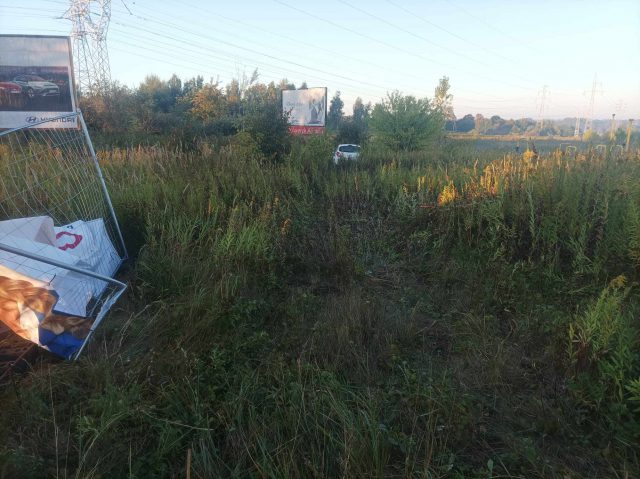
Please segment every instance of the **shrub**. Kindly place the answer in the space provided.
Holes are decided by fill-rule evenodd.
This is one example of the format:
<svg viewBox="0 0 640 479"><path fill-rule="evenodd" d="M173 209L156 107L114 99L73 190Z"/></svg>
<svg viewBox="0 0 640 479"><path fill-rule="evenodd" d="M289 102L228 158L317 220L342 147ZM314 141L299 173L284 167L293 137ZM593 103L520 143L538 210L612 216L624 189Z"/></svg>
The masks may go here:
<svg viewBox="0 0 640 479"><path fill-rule="evenodd" d="M427 98L417 99L412 96L405 96L395 90L381 103L375 105L371 119L371 128L376 139L395 150L405 150L414 151L427 146L439 137L444 128L444 117L431 103Z"/></svg>
<svg viewBox="0 0 640 479"><path fill-rule="evenodd" d="M639 333L633 312L625 307L625 301L632 289L626 286L624 275L613 280L591 307L570 324L568 350L571 377L570 385L575 400L588 411L602 414L611 427L612 431L640 439L640 409L638 405L640 387L640 353L637 346Z"/></svg>
<svg viewBox="0 0 640 479"><path fill-rule="evenodd" d="M252 136L267 159L276 162L281 161L286 154L290 151L291 145L291 140L287 118L283 114L279 105L275 103L269 103L258 109L252 111L247 114L244 119L244 129Z"/></svg>
<svg viewBox="0 0 640 479"><path fill-rule="evenodd" d="M338 144L347 143L357 144L361 145L365 142L367 134L366 128L364 123L355 121L351 119L343 121L340 125L336 136L336 140Z"/></svg>

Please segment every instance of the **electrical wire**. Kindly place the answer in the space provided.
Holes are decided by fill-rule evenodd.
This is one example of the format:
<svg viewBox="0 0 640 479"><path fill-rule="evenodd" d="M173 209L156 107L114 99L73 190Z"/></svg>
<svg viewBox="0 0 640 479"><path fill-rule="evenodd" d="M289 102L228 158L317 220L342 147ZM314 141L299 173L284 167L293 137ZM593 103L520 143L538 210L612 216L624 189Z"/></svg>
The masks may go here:
<svg viewBox="0 0 640 479"><path fill-rule="evenodd" d="M381 69L386 69L387 66L377 63L369 61L360 57L348 55L334 50L328 49L317 43L306 42L302 39L289 36L276 32L245 22L199 7L194 6L182 1L181 5L209 14L221 19L258 31L293 42L297 45L303 45L329 54L336 58L340 58L365 65L372 66ZM424 80L424 78L409 72L403 72L403 76L413 78L419 80ZM166 13L155 11L160 14L167 15Z"/></svg>
<svg viewBox="0 0 640 479"><path fill-rule="evenodd" d="M491 67L491 66L478 60L477 58L472 57L448 47L444 46L425 37L409 30L374 14L362 8L356 6L345 0L337 0L338 2L343 4L356 11L376 20L389 26L399 31L403 32L428 44L449 52L455 55L486 67Z"/></svg>
<svg viewBox="0 0 640 479"><path fill-rule="evenodd" d="M154 19L148 16L143 16L127 12L127 16L133 16L142 20L146 22L158 23L164 26L168 26L171 28L176 29L180 31L185 31L185 29L177 25L170 23ZM209 47L205 47L200 45L196 45L192 43L180 39L169 37L176 41L197 46L197 47L209 50ZM378 88L386 92L394 90L395 88L387 86L380 86L379 84ZM362 84L367 82L362 82L358 80L352 79L350 81L357 81L361 92L362 90ZM484 93L480 92L476 92L469 90L465 90L470 93L474 93L484 96L488 96ZM336 80L335 75L329 78L328 82L335 82ZM264 64L266 63L252 59L248 61L252 61L258 64ZM187 32L195 36L202 37L202 36L192 31ZM265 64L269 67L274 67L273 64ZM152 34L156 33L148 30L144 30ZM132 29L140 29L137 27L131 26ZM345 88L340 88L341 92ZM120 24L124 26L121 21ZM509 100L503 99L507 102ZM301 73L295 71L295 73ZM377 94L372 96L378 96ZM278 68L283 68L281 67L275 67ZM289 71L292 71L290 68Z"/></svg>
<svg viewBox="0 0 640 479"><path fill-rule="evenodd" d="M514 62L514 60L504 56L501 54L465 38L452 31L445 28L439 25L408 9L391 0L384 0L389 4L403 11L410 16L417 19L458 39L470 45L481 49L506 61Z"/></svg>
<svg viewBox="0 0 640 479"><path fill-rule="evenodd" d="M371 90L364 90L362 86L368 86L380 91L389 91L393 89L386 86L358 79L342 74L338 74L334 71L328 71L313 67L300 63L287 60L278 56L269 54L259 50L247 47L206 35L197 34L193 32L193 29L188 30L172 23L161 21L163 20L153 20L153 22L166 27L194 35L199 38L203 38L215 42L256 55L262 58L267 58L276 62L280 62L300 68L307 71L303 73L297 70L293 70L289 67L285 68L281 66L262 61L258 62L254 59L248 59L244 56L243 61L247 61L255 64L259 63L261 65L280 70L285 70L298 74L309 75L308 69L321 74L329 75L330 81L335 83L337 80L341 81L340 90L344 92L358 92L359 95L363 92L371 93ZM182 42L182 44L189 43L182 40L165 34L167 33L159 34L158 32L146 29L141 29L151 35L175 42ZM501 103L509 103L514 100L510 98L502 98L498 97L494 99L490 98L490 95L486 95L485 103L492 103L496 104ZM250 24L233 19L230 17L220 16L220 18L245 26L249 26ZM335 22L314 16L322 21L326 21L331 24L342 30L346 29ZM269 34L292 40L292 38L285 35L273 34L266 30L258 27L257 29ZM305 12L300 9L295 8L280 0L273 0L275 2L296 10ZM52 18L45 15L39 15L32 12L29 16L37 18ZM140 28L136 26L132 26L121 24L125 29L133 29L140 30ZM66 3L53 0L41 0L51 3L61 5ZM208 47L198 45L197 48L204 49L209 52L209 57L211 57L211 49ZM23 7L4 7L16 10L30 10L29 8ZM135 17L139 19L140 15L134 15L127 7L127 14ZM387 44L396 50L404 51L404 50L390 44ZM371 62L360 62L365 63L379 67L381 66ZM197 64L200 66L205 67L205 65L201 63L190 62L193 64ZM348 6L353 7L349 2L341 1ZM431 42L424 37L418 36L426 42ZM381 40L375 40L385 45L388 43ZM217 69L222 72L222 66L218 64ZM222 60L228 63L233 60L228 59ZM479 92L473 92L470 90L464 90L470 93L481 93ZM364 37L370 39L374 39L366 34ZM347 82L357 86L349 87ZM393 2L388 0L388 3L398 6ZM413 34L410 31L405 29L407 34ZM336 54L338 52L333 52L329 50L328 53ZM170 63L165 60L157 60L166 63ZM191 50L191 53L196 53L196 50ZM521 86L517 88L530 89ZM150 21L150 19L146 17L145 21ZM146 42L151 42L151 40L147 38ZM55 11L47 9L46 11L54 12ZM384 21L384 19L377 17L379 20ZM135 45L128 44L132 47L135 48ZM56 31L56 33L63 33L65 32ZM152 51L152 49L147 49L147 51ZM320 78L322 77L316 76L314 78ZM233 55L226 54L228 57ZM236 58L243 58L237 56L236 54ZM38 9L39 12L44 10ZM377 18L374 14L373 18ZM227 74L230 70L226 70ZM313 73L313 75L317 75L317 73ZM310 46L313 44L306 44ZM320 49L327 51L327 49ZM129 50L128 53L132 54ZM457 100L456 103L460 104ZM344 58L350 58L345 56ZM352 59L355 57L349 57ZM60 13L56 11L55 13ZM159 53L156 49L155 51ZM434 60L428 59L430 61Z"/></svg>
<svg viewBox="0 0 640 479"><path fill-rule="evenodd" d="M342 75L337 75L343 77L343 79L348 79L352 81L357 81L362 84L366 84L388 91L392 89L388 87L374 84L365 81L350 79ZM188 31L176 25L161 21L157 20L154 21L163 25L172 28L178 29L178 30L193 34L193 31ZM149 19L138 15L133 15L130 9L126 9L128 14L145 21L149 21ZM61 4L63 2L57 2L54 0L46 0L52 3ZM331 79L335 81L336 74L332 72L330 74L332 75ZM271 56L271 58L282 61L279 57ZM296 64L303 68L309 68L304 65ZM260 55L265 55L261 52L255 52ZM467 90L468 92L473 93L471 90ZM474 93L484 94L480 92L476 92ZM327 74L330 72L322 71ZM231 46L237 46L235 43ZM248 49L250 51L254 51L256 50ZM227 19L230 17L226 17ZM244 47L240 47L241 49Z"/></svg>
<svg viewBox="0 0 640 479"><path fill-rule="evenodd" d="M172 48L171 52L184 57L185 51L198 54L195 50L178 47L166 42L154 41L150 46L159 45L161 49L160 51L154 48L150 48L148 43L146 48L140 44L140 40L135 44L124 42L118 39L113 41L120 44L124 44L133 48L139 47L140 48L157 53L167 53L167 47ZM355 92L352 87L345 85L341 85L341 91L348 93ZM194 65L206 68L211 68L211 64L206 64L194 61L189 61ZM216 66L218 70L229 74L230 78L233 78L237 73L233 73L228 70L224 70ZM208 57L220 59L220 57L210 54L204 54ZM310 77L312 78L319 79L326 82L326 78L315 76ZM146 41L150 41L145 37L134 36L132 38L137 39L141 38ZM379 96L379 93L374 94L369 91L368 93L372 96ZM270 72L276 77L279 73L272 71ZM361 94L363 90L358 88L357 92ZM301 73L294 70L289 70L295 73ZM223 59L223 61L233 61L228 59ZM123 31L118 33L129 33Z"/></svg>
<svg viewBox="0 0 640 479"><path fill-rule="evenodd" d="M348 31L356 35L390 48L429 62L437 64L446 68L452 68L460 70L458 67L448 65L410 50L405 49L392 44L375 37L370 36L353 29L346 27L335 22L287 3L282 0L271 0L274 2L310 17L324 22L342 30ZM475 78L478 78L491 81L496 83L500 83L517 88L527 90L534 90L534 88L517 85L506 82L499 79L485 77L474 72L473 74Z"/></svg>
<svg viewBox="0 0 640 479"><path fill-rule="evenodd" d="M318 44L314 44L302 41L298 38L294 38L267 30L256 26L249 23L240 21L227 16L212 12L209 10L184 3L181 5L195 9L201 13L206 13L225 20L275 36L281 37L293 42L297 45L303 44L319 50L331 53L333 57L337 57L353 61L358 61L361 63L371 65L383 70L388 71L388 65L382 65L363 60L360 58L349 56L324 48ZM413 78L424 82L424 77L415 75L408 71L402 71L403 77ZM489 97L494 97L494 95L467 89L467 93L473 93ZM176 19L174 15L170 15L156 10L155 12L170 16L172 19ZM395 87L388 90L395 89L399 86L396 83ZM232 33L225 33L236 36ZM189 22L191 26L194 22ZM413 88L407 88L410 90ZM128 13L131 14L130 10Z"/></svg>
<svg viewBox="0 0 640 479"><path fill-rule="evenodd" d="M131 13L132 12L127 12L127 16L131 17L132 16L136 18L140 19L146 22L158 23L164 26L172 26L169 28L175 29L181 31L185 31L184 28L174 23L169 23L159 19L147 15L143 17L143 16ZM190 29L188 33L194 36L201 36L192 29ZM388 91L390 88L386 86L383 88ZM336 68L340 68L342 66L337 65ZM409 88L409 87L405 85L405 88ZM372 65L377 66L376 63ZM360 82L360 80L357 81Z"/></svg>
<svg viewBox="0 0 640 479"><path fill-rule="evenodd" d="M536 49L517 38L512 36L491 24L482 18L472 13L460 6L450 0L440 0L461 11L470 17L482 23L487 27L492 30L500 34L511 41L511 42L515 42L520 44L526 48L534 51L538 51Z"/></svg>
<svg viewBox="0 0 640 479"><path fill-rule="evenodd" d="M198 35L199 37L237 49L248 52L274 60L287 64L325 74L348 81L353 81L378 88L387 89L387 87L365 81L357 80L335 72L328 72L322 69L302 64L291 60L280 58L276 56L250 48L235 44L231 42L208 35ZM165 34L161 34L152 30L136 27L137 28L153 35L170 39L176 41L181 41L181 40ZM173 25L174 28L180 31L192 34L192 33L185 29L177 27ZM172 25L157 21L156 23L171 27Z"/></svg>
<svg viewBox="0 0 640 479"><path fill-rule="evenodd" d="M388 91L387 87L367 82L363 82L341 75L337 75L333 73L325 71L324 70L306 66L293 61L283 60L271 55L265 55L284 63L289 64L308 70L312 70L323 74L327 74L332 78L339 78L345 81L351 82L359 84L364 84L384 91ZM193 43L170 36L165 33L161 34L154 31L136 26L134 29L145 32L158 37L189 45L208 50L208 46ZM239 49L254 52L259 55L262 53L253 50L238 46ZM127 27L128 25L116 21L115 24ZM213 37L206 37L199 35L204 38L213 39ZM220 41L225 44L229 44L231 42Z"/></svg>

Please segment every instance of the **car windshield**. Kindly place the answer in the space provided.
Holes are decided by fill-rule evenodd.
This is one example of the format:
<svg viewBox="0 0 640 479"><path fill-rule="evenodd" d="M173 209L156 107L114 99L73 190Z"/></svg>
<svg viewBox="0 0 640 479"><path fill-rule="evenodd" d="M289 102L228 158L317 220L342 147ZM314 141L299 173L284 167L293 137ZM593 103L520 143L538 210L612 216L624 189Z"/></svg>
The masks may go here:
<svg viewBox="0 0 640 479"><path fill-rule="evenodd" d="M356 145L342 145L344 146L340 146L338 150L341 152L348 153L359 153L360 151L360 147Z"/></svg>
<svg viewBox="0 0 640 479"><path fill-rule="evenodd" d="M34 75L29 75L24 78L28 81L40 82L45 81L44 79L38 76Z"/></svg>

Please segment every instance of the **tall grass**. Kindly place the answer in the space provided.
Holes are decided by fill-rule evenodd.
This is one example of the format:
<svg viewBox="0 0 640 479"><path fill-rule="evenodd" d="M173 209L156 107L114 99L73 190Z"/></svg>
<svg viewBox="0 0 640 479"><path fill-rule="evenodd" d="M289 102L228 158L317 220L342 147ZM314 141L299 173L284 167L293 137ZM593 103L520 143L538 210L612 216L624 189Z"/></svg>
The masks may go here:
<svg viewBox="0 0 640 479"><path fill-rule="evenodd" d="M44 365L0 392L3 475L14 477L183 477L189 456L192 477L462 477L633 476L638 470L638 325L631 320L637 301L640 189L640 153L617 159L581 152L575 159L557 152L537 158L474 152L456 147L403 154L368 150L357 163L335 167L330 162L332 144L322 137L294 146L292 153L279 164L268 163L242 135L224 146L202 143L187 150L152 146L99 152L112 197L135 260L128 272L129 294L108 319L85 357L76 363ZM621 274L627 277L624 291L606 285Z"/></svg>

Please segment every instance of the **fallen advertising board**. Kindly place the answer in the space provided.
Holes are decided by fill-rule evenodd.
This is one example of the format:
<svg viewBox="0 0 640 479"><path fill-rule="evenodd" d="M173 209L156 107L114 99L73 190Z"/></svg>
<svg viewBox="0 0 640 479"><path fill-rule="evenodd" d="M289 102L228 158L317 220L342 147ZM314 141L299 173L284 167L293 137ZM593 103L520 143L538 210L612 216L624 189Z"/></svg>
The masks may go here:
<svg viewBox="0 0 640 479"><path fill-rule="evenodd" d="M70 41L69 37L54 36L0 35L0 129L10 129L33 125L33 128L55 129L62 128L77 128L77 117L58 118L53 121L44 121L76 111L76 106Z"/></svg>

